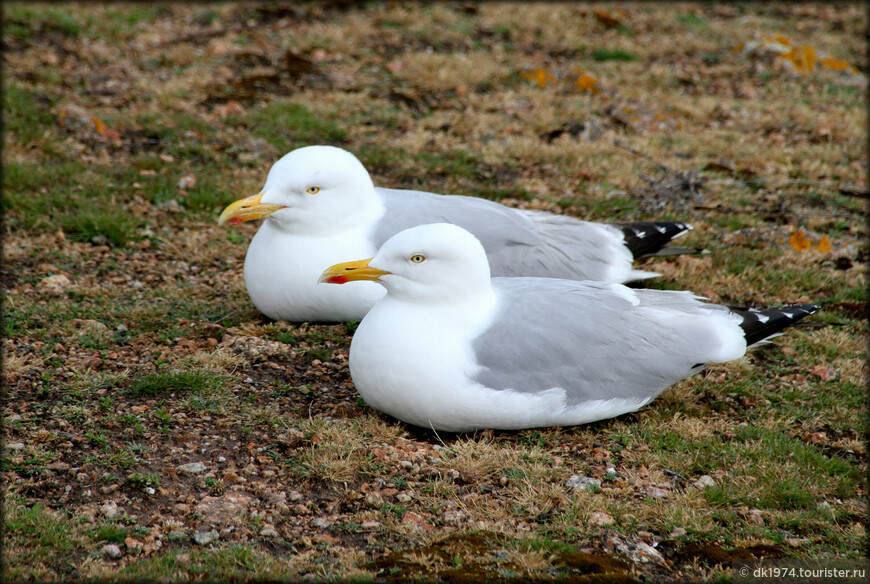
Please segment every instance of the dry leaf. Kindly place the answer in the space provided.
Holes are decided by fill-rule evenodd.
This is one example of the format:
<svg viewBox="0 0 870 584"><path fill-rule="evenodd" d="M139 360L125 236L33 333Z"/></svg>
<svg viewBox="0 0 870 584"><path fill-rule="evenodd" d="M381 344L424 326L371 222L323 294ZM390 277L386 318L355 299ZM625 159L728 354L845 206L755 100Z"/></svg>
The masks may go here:
<svg viewBox="0 0 870 584"><path fill-rule="evenodd" d="M831 58L824 57L818 59L819 63L835 71L854 71L854 68L845 61Z"/></svg>
<svg viewBox="0 0 870 584"><path fill-rule="evenodd" d="M826 253L831 251L831 245L830 240L828 236L824 236L815 247L821 252Z"/></svg>
<svg viewBox="0 0 870 584"><path fill-rule="evenodd" d="M792 233L789 239L789 243L795 250L800 251L805 251L811 247L810 241L806 238L804 230L797 230Z"/></svg>
<svg viewBox="0 0 870 584"><path fill-rule="evenodd" d="M783 54L782 57L791 62L799 73L810 73L814 69L818 59L814 49L806 44L793 49L788 52Z"/></svg>
<svg viewBox="0 0 870 584"><path fill-rule="evenodd" d="M597 79L586 73L583 73L575 79L575 86L582 91L588 91L594 93L598 93L600 90Z"/></svg>
<svg viewBox="0 0 870 584"><path fill-rule="evenodd" d="M608 28L618 28L621 24L621 13L614 14L609 11L602 9L594 11L595 18L601 23Z"/></svg>
<svg viewBox="0 0 870 584"><path fill-rule="evenodd" d="M828 381L836 376L836 371L826 366L822 365L816 365L811 368L810 371L813 374L817 376L823 381Z"/></svg>
<svg viewBox="0 0 870 584"><path fill-rule="evenodd" d="M548 69L540 67L530 71L521 72L521 74L526 80L533 81L540 87L545 88L549 82L553 82L557 81L556 77L549 73Z"/></svg>

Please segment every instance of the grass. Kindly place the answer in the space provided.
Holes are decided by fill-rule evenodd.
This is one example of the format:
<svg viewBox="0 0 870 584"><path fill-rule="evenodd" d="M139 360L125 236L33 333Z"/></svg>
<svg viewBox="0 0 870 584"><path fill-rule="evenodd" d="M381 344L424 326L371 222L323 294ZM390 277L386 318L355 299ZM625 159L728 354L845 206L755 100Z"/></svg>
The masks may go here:
<svg viewBox="0 0 870 584"><path fill-rule="evenodd" d="M132 397L151 397L175 393L207 393L212 392L222 387L223 381L221 377L213 373L198 371L178 371L166 373L157 373L135 378L127 388L127 393Z"/></svg>
<svg viewBox="0 0 870 584"><path fill-rule="evenodd" d="M304 105L287 101L279 101L250 113L246 118L251 134L267 141L284 153L304 145L318 144L341 145L346 139L346 133L337 120L316 115Z"/></svg>
<svg viewBox="0 0 870 584"><path fill-rule="evenodd" d="M3 98L4 329L5 435L2 468L6 488L4 581L237 579L366 581L439 576L448 581L584 577L578 550L590 550L601 575L628 569L596 562L629 560L603 543L653 541L673 565L630 565L641 581L730 579L729 567L712 558L679 556L689 543L738 550L765 544L791 559L857 558L866 546L866 419L866 201L838 191L842 185L866 186L866 97L859 83L835 71L789 74L773 59L732 50L758 35L776 33L851 63L865 62L866 13L858 7L733 5L733 19L709 4L626 4L610 29L592 12L569 5L361 5L341 10L325 5L36 5L4 3L6 57ZM380 415L358 398L348 374L348 346L356 325L269 323L251 306L244 288L243 257L257 226L217 227L221 206L260 189L271 164L288 150L314 143L339 145L356 152L378 185L466 194L597 221L688 220L695 227L679 243L706 247L708 256L644 259L642 267L663 275L643 285L656 289L690 289L716 302L757 306L816 301L824 307L807 328L795 328L741 359L679 383L639 412L582 427L438 436ZM652 162L613 145L615 138L675 170L705 178L700 203L650 213L643 175L657 182L669 176ZM286 94L263 92L249 103L214 103L209 92L261 66L275 68ZM248 496L239 521L215 525L221 539L202 547L190 539L202 526L203 493L224 502ZM560 80L541 87L518 74L537 67L567 79L579 61L602 89L592 94ZM830 239L832 251L796 250L787 241L795 229ZM288 49L311 60L316 71L303 78L274 65ZM68 116L61 125L59 110L72 104L99 118L118 138ZM575 492L564 485L572 474L598 478L602 486ZM58 273L70 278L68 288L47 292L40 283ZM122 560L109 560L100 549L109 542L122 549ZM99 510L110 499L124 511L111 520ZM178 465L202 461L203 474L180 474ZM563 129L580 124L596 131L573 135ZM182 191L177 184L187 173L197 184ZM693 485L704 474L715 482L704 489Z"/></svg>
<svg viewBox="0 0 870 584"><path fill-rule="evenodd" d="M627 62L636 61L640 58L637 54L621 49L596 49L591 52L590 55L594 61L602 62L607 61L620 61Z"/></svg>

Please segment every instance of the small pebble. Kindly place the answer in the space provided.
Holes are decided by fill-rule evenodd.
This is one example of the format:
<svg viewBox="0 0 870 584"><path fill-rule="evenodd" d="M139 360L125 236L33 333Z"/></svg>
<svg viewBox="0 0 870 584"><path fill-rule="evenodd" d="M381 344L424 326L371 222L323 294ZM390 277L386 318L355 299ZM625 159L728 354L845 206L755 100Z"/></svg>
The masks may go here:
<svg viewBox="0 0 870 584"><path fill-rule="evenodd" d="M123 556L123 553L119 546L112 544L106 544L101 548L101 552L107 557L111 559L117 559Z"/></svg>
<svg viewBox="0 0 870 584"><path fill-rule="evenodd" d="M600 487L601 483L600 479L579 475L573 475L565 481L565 486L571 488L575 491L584 489Z"/></svg>
<svg viewBox="0 0 870 584"><path fill-rule="evenodd" d="M193 463L190 463L177 466L177 470L184 473L193 474L197 474L202 472L206 470L206 466L201 462L197 462Z"/></svg>
<svg viewBox="0 0 870 584"><path fill-rule="evenodd" d="M599 511L595 511L590 514L589 521L589 525L605 526L612 525L615 521L613 517L607 513Z"/></svg>
<svg viewBox="0 0 870 584"><path fill-rule="evenodd" d="M199 532L195 534L193 538L196 543L200 545L206 545L213 542L218 540L220 535L216 530L212 530L205 532Z"/></svg>
<svg viewBox="0 0 870 584"><path fill-rule="evenodd" d="M105 517L111 519L118 515L120 511L119 507L115 501L109 501L101 506L100 510Z"/></svg>
<svg viewBox="0 0 870 584"><path fill-rule="evenodd" d="M694 482L694 486L699 489L712 487L716 485L715 480L711 476L707 475L702 475Z"/></svg>

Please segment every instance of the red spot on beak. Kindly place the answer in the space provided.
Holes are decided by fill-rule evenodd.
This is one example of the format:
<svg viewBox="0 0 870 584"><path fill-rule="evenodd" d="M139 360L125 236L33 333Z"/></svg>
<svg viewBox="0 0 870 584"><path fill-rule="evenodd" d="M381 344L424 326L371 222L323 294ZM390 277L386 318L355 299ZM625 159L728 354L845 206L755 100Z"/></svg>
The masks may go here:
<svg viewBox="0 0 870 584"><path fill-rule="evenodd" d="M226 223L229 225L234 225L241 224L244 220L240 217L234 217L229 219Z"/></svg>
<svg viewBox="0 0 870 584"><path fill-rule="evenodd" d="M349 281L347 277L343 275L336 275L338 276L333 276L327 279L326 282L328 283L339 284L343 284Z"/></svg>

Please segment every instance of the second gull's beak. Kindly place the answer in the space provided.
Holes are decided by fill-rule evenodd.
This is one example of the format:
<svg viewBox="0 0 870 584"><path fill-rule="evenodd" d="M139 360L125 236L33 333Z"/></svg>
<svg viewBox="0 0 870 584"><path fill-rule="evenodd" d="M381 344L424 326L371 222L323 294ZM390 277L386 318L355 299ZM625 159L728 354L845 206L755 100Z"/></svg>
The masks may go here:
<svg viewBox="0 0 870 584"><path fill-rule="evenodd" d="M251 220L265 218L286 206L264 203L260 203L264 193L259 194L236 201L225 208L221 214L218 223L220 225L234 225Z"/></svg>
<svg viewBox="0 0 870 584"><path fill-rule="evenodd" d="M323 271L317 283L324 283L343 284L349 281L358 280L377 280L384 275L390 274L390 272L368 266L372 258L363 260L340 263L332 266Z"/></svg>

